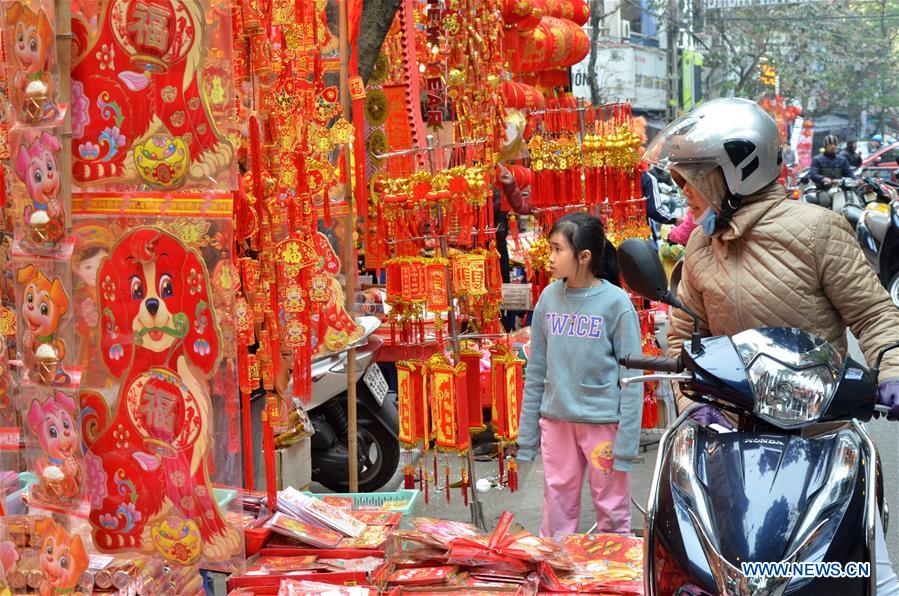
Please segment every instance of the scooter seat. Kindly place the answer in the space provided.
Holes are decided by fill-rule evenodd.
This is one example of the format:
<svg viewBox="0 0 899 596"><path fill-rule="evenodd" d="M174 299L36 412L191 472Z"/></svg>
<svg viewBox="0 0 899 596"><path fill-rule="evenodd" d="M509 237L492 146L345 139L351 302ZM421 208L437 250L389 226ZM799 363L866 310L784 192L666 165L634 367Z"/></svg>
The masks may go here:
<svg viewBox="0 0 899 596"><path fill-rule="evenodd" d="M864 221L866 226L878 244L882 244L890 225L890 219L888 215L874 211L869 210L865 212Z"/></svg>

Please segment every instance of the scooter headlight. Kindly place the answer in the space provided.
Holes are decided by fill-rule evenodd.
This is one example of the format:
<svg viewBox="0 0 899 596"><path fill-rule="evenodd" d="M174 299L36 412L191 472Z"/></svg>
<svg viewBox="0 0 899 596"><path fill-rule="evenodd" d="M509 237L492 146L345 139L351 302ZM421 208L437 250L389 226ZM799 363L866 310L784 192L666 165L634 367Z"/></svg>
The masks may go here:
<svg viewBox="0 0 899 596"><path fill-rule="evenodd" d="M815 422L822 416L836 388L842 363L842 357L829 343L815 336L799 330L787 328L768 328L742 332L733 337L733 342L747 372L755 399L754 414L776 426L787 429Z"/></svg>
<svg viewBox="0 0 899 596"><path fill-rule="evenodd" d="M748 371L750 380L755 396L755 415L781 428L791 428L813 422L819 419L832 395L836 384L835 373L826 365L798 370L786 367L782 364L763 355L756 359Z"/></svg>

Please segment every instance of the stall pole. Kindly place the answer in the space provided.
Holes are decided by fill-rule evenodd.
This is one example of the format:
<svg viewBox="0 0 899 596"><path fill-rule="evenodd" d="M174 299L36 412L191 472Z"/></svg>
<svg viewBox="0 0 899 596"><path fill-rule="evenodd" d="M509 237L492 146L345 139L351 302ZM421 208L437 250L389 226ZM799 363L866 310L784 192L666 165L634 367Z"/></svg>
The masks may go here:
<svg viewBox="0 0 899 596"><path fill-rule="evenodd" d="M354 205L352 189L351 156L350 145L345 145L341 150L344 156L345 170L343 174L346 184L346 203L348 210L348 215L345 221L344 246L345 299L348 312L352 317L355 313L355 285L357 269L354 236ZM356 347L348 350L346 371L347 377L347 416L348 420L347 441L349 492L358 492L357 403L356 384ZM350 118L349 75L349 58L348 7L347 0L339 0L339 40L340 70L340 96L344 117ZM356 167L364 167L364 164L355 164Z"/></svg>

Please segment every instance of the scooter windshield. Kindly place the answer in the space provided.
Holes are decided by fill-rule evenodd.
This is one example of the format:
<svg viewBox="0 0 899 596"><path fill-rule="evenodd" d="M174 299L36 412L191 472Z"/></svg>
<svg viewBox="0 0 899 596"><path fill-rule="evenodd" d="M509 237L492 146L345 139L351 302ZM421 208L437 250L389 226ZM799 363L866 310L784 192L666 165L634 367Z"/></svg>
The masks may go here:
<svg viewBox="0 0 899 596"><path fill-rule="evenodd" d="M732 337L732 341L746 370L755 398L755 415L781 428L793 428L817 422L825 411L839 381L843 358L833 346L824 340L809 333L793 328L763 328L745 331Z"/></svg>

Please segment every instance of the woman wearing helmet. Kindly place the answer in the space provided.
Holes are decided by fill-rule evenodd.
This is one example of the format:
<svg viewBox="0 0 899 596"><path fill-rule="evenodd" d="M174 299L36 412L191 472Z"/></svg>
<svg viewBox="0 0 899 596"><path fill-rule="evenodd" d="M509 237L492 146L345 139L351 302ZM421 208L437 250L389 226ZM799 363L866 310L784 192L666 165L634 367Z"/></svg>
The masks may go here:
<svg viewBox="0 0 899 596"><path fill-rule="evenodd" d="M667 166L684 191L698 227L688 241L682 279L677 290L679 299L702 318L704 335L732 335L751 328L779 326L800 328L825 339L846 353L846 326L855 334L870 366L875 363L879 350L899 340L899 313L867 263L846 221L833 211L802 202L785 200L785 190L777 181L781 169L780 138L776 123L753 101L732 98L709 101L666 127L647 148L645 160ZM881 366L878 402L891 408L889 419L899 419L899 349L886 353ZM678 356L685 340L691 336L694 321L676 309L672 311L668 339L668 356ZM878 566L878 594L899 594L895 573L882 572ZM701 422L720 421L720 413L708 406L698 413ZM684 409L690 402L680 395L677 407Z"/></svg>

